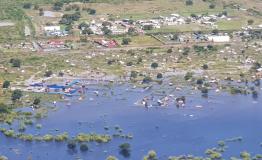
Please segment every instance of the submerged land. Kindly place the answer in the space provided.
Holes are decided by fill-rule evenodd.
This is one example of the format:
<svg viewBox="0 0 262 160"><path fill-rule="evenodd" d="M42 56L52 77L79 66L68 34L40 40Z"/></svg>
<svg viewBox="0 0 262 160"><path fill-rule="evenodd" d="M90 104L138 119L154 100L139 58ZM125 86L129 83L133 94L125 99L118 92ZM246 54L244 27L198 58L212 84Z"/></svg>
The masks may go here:
<svg viewBox="0 0 262 160"><path fill-rule="evenodd" d="M22 2L17 0L0 0L0 150L0 159L57 159L56 155L62 159L101 159L114 160L118 159L171 160L210 159L214 160L223 159L261 159L261 109L262 47L262 2L258 0L150 0L115 0L111 1L101 0L26 0Z"/></svg>

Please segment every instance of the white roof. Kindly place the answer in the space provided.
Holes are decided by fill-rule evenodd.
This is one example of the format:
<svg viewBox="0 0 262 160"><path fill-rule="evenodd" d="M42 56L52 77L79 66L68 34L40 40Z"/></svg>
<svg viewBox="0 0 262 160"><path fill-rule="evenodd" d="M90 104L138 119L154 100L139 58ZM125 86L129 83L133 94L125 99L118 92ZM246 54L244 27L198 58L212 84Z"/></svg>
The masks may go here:
<svg viewBox="0 0 262 160"><path fill-rule="evenodd" d="M44 29L46 31L60 31L61 29L61 27L59 26L45 26Z"/></svg>
<svg viewBox="0 0 262 160"><path fill-rule="evenodd" d="M218 36L212 35L214 36L209 36L208 39L209 41L216 42L229 42L230 41L230 37L228 35L224 36Z"/></svg>

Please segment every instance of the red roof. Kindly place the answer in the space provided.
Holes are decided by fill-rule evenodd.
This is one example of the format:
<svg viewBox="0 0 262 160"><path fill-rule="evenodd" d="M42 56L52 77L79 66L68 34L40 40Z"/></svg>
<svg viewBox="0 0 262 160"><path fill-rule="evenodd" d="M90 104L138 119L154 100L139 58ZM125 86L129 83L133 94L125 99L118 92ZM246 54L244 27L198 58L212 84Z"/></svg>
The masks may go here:
<svg viewBox="0 0 262 160"><path fill-rule="evenodd" d="M63 41L55 40L51 40L53 41L48 41L48 44L53 45L64 45L64 42Z"/></svg>

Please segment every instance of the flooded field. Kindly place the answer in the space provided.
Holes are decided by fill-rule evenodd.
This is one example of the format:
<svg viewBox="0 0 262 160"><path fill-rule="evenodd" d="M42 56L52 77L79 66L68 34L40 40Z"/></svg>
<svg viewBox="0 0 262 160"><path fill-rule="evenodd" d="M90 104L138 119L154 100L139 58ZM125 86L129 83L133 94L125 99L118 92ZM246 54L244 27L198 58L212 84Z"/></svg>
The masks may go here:
<svg viewBox="0 0 262 160"><path fill-rule="evenodd" d="M252 155L262 153L262 149L260 145L262 141L262 119L261 115L262 109L262 98L253 99L251 95L232 95L210 91L207 98L202 97L200 91L193 91L190 89L177 90L170 86L166 85L155 85L150 88L135 88L129 85L105 86L94 85L87 87L87 92L85 98L81 101L74 97L65 102L60 102L55 105L56 111L50 111L47 118L36 120L33 125L27 127L24 134L43 135L48 134L55 135L61 133L66 132L71 136L75 136L80 133L92 133L112 135L120 131L124 134L131 134L133 138L128 139L117 137L113 138L109 143L103 144L98 144L93 142L88 144L89 149L86 153L79 150L79 144L77 144L77 149L73 151L68 149L66 142L25 142L17 139L7 138L0 132L0 154L6 155L11 160L27 159L29 158L41 160L52 159L68 159L101 160L106 159L109 155L113 155L122 160L126 158L119 154L119 145L126 142L131 145L131 154L127 159L137 160L141 159L150 150L155 150L160 160L166 160L169 156L186 154L190 154L198 156L205 156L206 149L216 147L218 141L222 140L226 142L227 148L223 154L223 158L228 159L232 156L238 156L241 151L249 151ZM177 107L174 99L181 96L186 96L186 102L184 107ZM170 98L168 105L163 107L158 105L158 100L166 96ZM145 97L149 97L148 107L136 104ZM15 122L12 126L2 125L2 127L8 128L12 128L18 132L18 127ZM233 142L229 140L236 137L242 140ZM37 129L36 124L41 124L43 128ZM24 108L24 110L31 110L31 108Z"/></svg>

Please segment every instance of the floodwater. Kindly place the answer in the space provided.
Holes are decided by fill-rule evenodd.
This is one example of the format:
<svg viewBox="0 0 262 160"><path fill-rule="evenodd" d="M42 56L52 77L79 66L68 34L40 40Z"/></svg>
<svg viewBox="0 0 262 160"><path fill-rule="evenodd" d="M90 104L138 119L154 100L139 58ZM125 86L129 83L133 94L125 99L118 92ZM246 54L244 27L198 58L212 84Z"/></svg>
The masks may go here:
<svg viewBox="0 0 262 160"><path fill-rule="evenodd" d="M74 98L71 100L71 106L67 106L65 102L56 104L57 111L50 112L47 118L37 121L33 124L42 123L42 129L36 129L35 125L26 128L25 133L32 134L58 134L66 131L70 136L74 136L81 132L88 133L113 134L118 132L113 128L119 125L125 135L129 133L133 135L133 139L113 138L111 142L104 144L89 143L89 152L84 153L79 150L79 146L77 152L72 152L67 149L66 143L46 142L25 142L18 140L6 138L0 133L0 153L8 157L12 160L20 160L30 158L40 160L63 160L67 159L104 160L109 155L115 155L119 160L126 159L119 154L118 146L123 143L127 142L131 144L131 155L128 159L135 160L139 160L150 150L155 150L160 160L164 160L171 155L192 154L198 156L204 156L205 149L216 147L218 141L241 136L244 140L241 142L229 142L225 144L229 147L223 155L227 160L231 156L239 156L240 151L248 151L253 154L262 153L262 148L260 144L262 141L262 97L254 100L251 95L244 96L221 93L210 92L208 98L203 98L199 92L188 89L183 91L178 91L169 86L155 86L150 89L146 90L140 88L134 89L127 85L109 87L95 86L88 86L86 98L80 102ZM186 106L178 109L172 101L167 107L157 107L153 104L151 108L145 108L134 104L147 95L155 101L159 98L171 94L175 97L182 96L186 96ZM104 129L105 126L109 127L108 131ZM98 90L98 96L93 93Z"/></svg>

